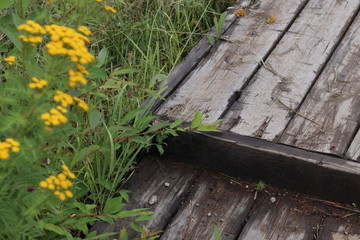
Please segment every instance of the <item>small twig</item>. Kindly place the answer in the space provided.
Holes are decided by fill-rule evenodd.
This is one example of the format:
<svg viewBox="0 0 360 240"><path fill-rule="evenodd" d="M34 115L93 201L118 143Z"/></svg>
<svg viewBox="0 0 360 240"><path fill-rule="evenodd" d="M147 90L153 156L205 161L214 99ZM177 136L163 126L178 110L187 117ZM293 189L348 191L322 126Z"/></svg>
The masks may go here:
<svg viewBox="0 0 360 240"><path fill-rule="evenodd" d="M319 129L321 133L324 133L324 131L325 130L321 129L321 125L317 122L299 113L290 107L284 104L280 99L276 98L276 99L281 105L292 113L297 115L317 125L318 125Z"/></svg>
<svg viewBox="0 0 360 240"><path fill-rule="evenodd" d="M311 201L316 202L332 207L348 211L355 213L360 214L360 210L348 208L348 207L341 206L341 205L336 203L324 200L317 199L313 198L305 198Z"/></svg>
<svg viewBox="0 0 360 240"><path fill-rule="evenodd" d="M261 54L256 53L256 54L259 58L260 60L259 64L263 66L264 68L280 78L282 80L285 82L291 82L291 80L289 78L285 77L278 73L270 66L266 65L264 61L263 62L263 58L259 55Z"/></svg>
<svg viewBox="0 0 360 240"><path fill-rule="evenodd" d="M358 214L356 213L351 213L347 214L341 217L335 219L335 221L338 221L345 218Z"/></svg>

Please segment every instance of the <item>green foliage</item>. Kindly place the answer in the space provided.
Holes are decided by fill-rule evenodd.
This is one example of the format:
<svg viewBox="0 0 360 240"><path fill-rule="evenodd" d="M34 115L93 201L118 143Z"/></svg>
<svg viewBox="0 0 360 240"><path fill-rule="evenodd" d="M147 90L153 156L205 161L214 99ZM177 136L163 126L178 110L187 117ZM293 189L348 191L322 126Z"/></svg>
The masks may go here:
<svg viewBox="0 0 360 240"><path fill-rule="evenodd" d="M265 182L261 180L260 181L256 183L255 190L259 192L261 192L265 190L266 186Z"/></svg>
<svg viewBox="0 0 360 240"><path fill-rule="evenodd" d="M204 1L174 1L170 4L163 4L159 1L115 1L115 8L121 13L112 14L99 7L95 0L41 1L22 0L18 1L3 0L0 4L0 36L4 42L0 44L0 55L3 61L7 56L16 56L16 62L4 61L0 63L0 158L0 181L0 207L2 215L0 222L0 239L105 239L114 234L119 234L120 239L128 239L127 229L123 229L118 233L97 234L89 231L89 226L98 219L113 224L115 219L127 219L132 229L138 232L141 239L157 239L160 232L152 232L141 224L151 219L151 213L145 209L124 210L125 205L129 200L128 192L120 189L137 161L150 147L155 147L163 154L163 141L170 135L177 136L177 131L215 131L221 122L210 124L202 123L202 113L196 113L190 127L181 127L183 118L172 122L159 120L150 111L156 99L161 97L162 88L155 90L167 74L186 52L208 28L210 16L219 3ZM67 55L50 55L45 44L52 40L49 34L43 36L43 42L33 45L20 41L19 35L31 35L18 30L18 26L24 24L28 20L32 20L43 26L53 24L75 28L81 25L87 25L94 33L88 37L91 41L87 46L95 57L94 61L86 65L88 84L69 88L68 70L77 67ZM53 98L57 90L63 91L74 99L78 98L88 103L89 111L84 111L77 104L67 107L66 122L58 125L45 125L41 116L59 104ZM71 187L65 189L71 191L64 201L52 189L38 186L50 176L60 177L63 165L67 165L76 176ZM1 155L8 148L7 137L20 142L20 151L10 151L10 156ZM43 88L29 88L33 77L46 80L49 84ZM154 97L143 106L142 101L149 96Z"/></svg>
<svg viewBox="0 0 360 240"><path fill-rule="evenodd" d="M219 228L216 224L214 227L214 240L221 240Z"/></svg>

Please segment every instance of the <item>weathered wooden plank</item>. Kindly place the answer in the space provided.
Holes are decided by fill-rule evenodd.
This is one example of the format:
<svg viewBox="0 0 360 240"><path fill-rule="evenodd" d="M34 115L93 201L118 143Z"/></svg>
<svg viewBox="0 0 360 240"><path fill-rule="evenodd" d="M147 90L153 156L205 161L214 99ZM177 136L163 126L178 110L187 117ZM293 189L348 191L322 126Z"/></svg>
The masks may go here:
<svg viewBox="0 0 360 240"><path fill-rule="evenodd" d="M321 218L318 216L314 216L306 215L298 211L297 212L297 207L301 207L299 202L283 199L276 203L272 203L268 200L263 200L261 206L252 213L250 218L243 230L238 240L248 240L252 239L261 240L275 240L279 239L286 240L296 240L313 239L313 234L314 232L313 227L320 223Z"/></svg>
<svg viewBox="0 0 360 240"><path fill-rule="evenodd" d="M207 35L214 36L216 32L215 27L213 27L206 36L203 37L197 45L193 48L191 50L182 62L181 62L175 67L166 80L163 85L167 87L165 91L160 95L165 98L169 97L182 82L186 77L209 52L213 46L210 44ZM226 32L232 25L236 20L236 16L233 14L234 10L243 7L248 7L253 0L242 0L239 4L236 4L228 11L228 15L222 28L222 34ZM163 100L158 99L153 106L153 110L157 109L163 102ZM150 100L149 97L146 102Z"/></svg>
<svg viewBox="0 0 360 240"><path fill-rule="evenodd" d="M236 185L232 185L227 181L220 180L208 175L208 173L204 173L198 180L196 184L196 188L193 194L179 210L166 229L161 239L166 240L190 239L193 240L214 239L214 226L217 224L221 232L222 239L226 240L235 239L239 233L240 228L252 205L253 201L250 193L240 190Z"/></svg>
<svg viewBox="0 0 360 240"><path fill-rule="evenodd" d="M360 238L360 230L358 225L353 225L342 222L339 222L334 220L330 218L327 218L323 224L322 224L320 233L317 239L318 240L359 240Z"/></svg>
<svg viewBox="0 0 360 240"><path fill-rule="evenodd" d="M258 69L259 56L266 58L283 34L305 5L307 0L292 1L284 0L258 0L252 5L248 14L231 27L224 38L227 39L220 44L198 64L197 68L191 72L181 85L158 110L157 114L164 116L171 119L182 117L190 121L196 111L203 111L206 122L211 122L217 120L231 103L236 99L241 89ZM278 19L274 24L267 24L266 21L270 15L276 15Z"/></svg>
<svg viewBox="0 0 360 240"><path fill-rule="evenodd" d="M123 189L130 190L130 203L126 205L125 209L128 210L142 208L147 208L155 213L151 216L155 218L146 223L146 226L153 231L161 230L165 227L167 223L176 212L179 205L182 199L190 190L191 186L198 174L198 170L192 169L194 168L185 167L181 164L164 160L160 161L153 157L147 157L141 161L138 168L130 179L129 182L124 185ZM114 232L119 232L124 225L129 230L128 222L120 219L115 221L115 225L111 225L105 222L98 222L92 227L91 231L97 231L97 233ZM150 201L154 199L156 195L156 201L151 206ZM134 237L134 233L130 232L130 237Z"/></svg>
<svg viewBox="0 0 360 240"><path fill-rule="evenodd" d="M247 180L258 181L263 180L267 183L277 186L294 190L304 193L311 194L327 200L350 203L357 202L360 198L360 163L309 151L289 146L273 143L268 141L226 132L218 133L180 133L179 137L169 138L167 141L168 144L165 150L165 155L174 160L186 162L208 168L212 170L225 173L231 176L240 177Z"/></svg>
<svg viewBox="0 0 360 240"><path fill-rule="evenodd" d="M356 15L360 6L360 2L351 0L337 1L339 0L311 0L306 6L299 16L266 61L266 67L262 67L248 86L237 102L233 105L225 116L226 122L223 126L223 128L239 134L256 137L272 141L278 137L283 131L291 118L293 111L297 109L307 93L345 33L349 25Z"/></svg>
<svg viewBox="0 0 360 240"><path fill-rule="evenodd" d="M346 157L355 160L360 160L360 131L358 130L354 138L351 143L347 152L346 153Z"/></svg>
<svg viewBox="0 0 360 240"><path fill-rule="evenodd" d="M315 84L281 136L280 142L310 150L339 155L343 156L357 129L360 116L360 77L360 72L358 66L360 62L360 51L359 47L360 37L360 14L353 23L339 46L326 66L324 70Z"/></svg>

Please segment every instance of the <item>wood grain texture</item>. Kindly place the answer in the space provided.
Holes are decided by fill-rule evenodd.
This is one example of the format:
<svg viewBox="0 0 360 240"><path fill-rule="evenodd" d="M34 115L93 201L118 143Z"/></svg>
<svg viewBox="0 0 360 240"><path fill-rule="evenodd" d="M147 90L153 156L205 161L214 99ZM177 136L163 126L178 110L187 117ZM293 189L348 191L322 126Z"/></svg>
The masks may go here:
<svg viewBox="0 0 360 240"><path fill-rule="evenodd" d="M232 102L236 99L241 89L244 85L258 69L259 55L264 58L269 54L290 24L303 7L307 0L292 1L284 0L257 0L251 7L246 16L241 18L228 30L220 44L211 50L211 53L207 55L189 75L180 86L159 109L156 113L170 119L174 119L180 117L184 117L186 121L190 121L196 111L202 111L206 122L212 122L218 119ZM266 21L270 15L275 15L279 19L273 24L267 24Z"/></svg>
<svg viewBox="0 0 360 240"><path fill-rule="evenodd" d="M360 38L360 14L353 23L339 46L326 66L324 70L314 85L301 106L282 135L280 142L286 144L296 146L304 149L343 156L349 145L358 127L358 122L360 118L360 72L359 68L360 58L360 50L359 46ZM357 147L360 148L360 143L358 142Z"/></svg>
<svg viewBox="0 0 360 240"><path fill-rule="evenodd" d="M131 191L130 198L130 203L126 205L125 209L129 210L141 208L148 208L149 210L154 212L153 217L154 219L146 223L146 226L153 231L161 230L165 227L167 223L176 212L179 204L184 196L190 191L191 185L196 177L198 176L198 171L189 167L185 167L181 164L167 161L159 161L153 157L147 157L141 161L138 168L128 182L122 188ZM91 231L96 230L98 234L108 232L119 232L124 225L129 230L128 222L120 219L121 220L116 220L114 225L111 225L105 222L98 222L92 227ZM150 205L149 202L152 196L156 196L157 200L154 205ZM134 237L134 232L130 232L130 237ZM165 186L165 182L171 184L167 187Z"/></svg>
<svg viewBox="0 0 360 240"><path fill-rule="evenodd" d="M296 211L296 207L301 206L298 202L287 200L281 200L277 203L272 203L268 200L263 200L261 206L252 213L250 218L242 232L238 240L279 240L277 239L286 240L296 240L313 239L313 227L320 223L321 218L317 216L308 216Z"/></svg>
<svg viewBox="0 0 360 240"><path fill-rule="evenodd" d="M293 113L298 107L314 82L345 33L350 23L357 13L360 5L360 1L346 0L311 0L306 6L279 43L266 61L267 69L263 67L260 69L239 99L230 109L225 118L224 129L244 135L256 137L271 141L275 139L283 132Z"/></svg>
<svg viewBox="0 0 360 240"><path fill-rule="evenodd" d="M358 130L356 134L349 147L348 151L346 153L346 157L351 159L359 161L360 159L360 130Z"/></svg>
<svg viewBox="0 0 360 240"><path fill-rule="evenodd" d="M207 36L204 36L194 48L192 48L183 61L178 64L171 72L169 76L166 80L162 85L167 87L165 91L160 95L165 98L169 97L175 90L183 81L186 77L209 52L213 46L210 44ZM232 25L236 21L236 17L233 13L235 9L243 7L248 7L253 0L242 0L241 3L233 5L231 10L229 10L224 24L222 27L222 34L226 32ZM163 100L158 99L155 103L152 109L155 110L163 103ZM214 26L207 35L213 36L217 33ZM148 98L144 104L145 104L152 98Z"/></svg>
<svg viewBox="0 0 360 240"><path fill-rule="evenodd" d="M246 180L256 181L263 180L267 183L308 194L311 194L327 200L350 203L359 202L360 196L360 163L309 151L289 146L273 143L268 141L226 132L218 133L180 133L179 137L169 138L167 141L168 145L165 149L165 156L175 160L197 165L215 171L222 172L235 177L240 177Z"/></svg>
<svg viewBox="0 0 360 240"><path fill-rule="evenodd" d="M252 205L253 201L251 193L242 191L235 185L231 185L228 181L224 181L210 176L205 173L197 181L195 191L181 208L165 230L164 234L162 235L161 240L187 240L185 239L197 240L214 239L214 229L215 223L219 227L221 234L221 239L228 240L235 239L241 229L240 228Z"/></svg>
<svg viewBox="0 0 360 240"><path fill-rule="evenodd" d="M330 218L327 218L322 225L322 228L317 240L359 240L360 238L360 230L358 225L353 225L342 222L336 221Z"/></svg>

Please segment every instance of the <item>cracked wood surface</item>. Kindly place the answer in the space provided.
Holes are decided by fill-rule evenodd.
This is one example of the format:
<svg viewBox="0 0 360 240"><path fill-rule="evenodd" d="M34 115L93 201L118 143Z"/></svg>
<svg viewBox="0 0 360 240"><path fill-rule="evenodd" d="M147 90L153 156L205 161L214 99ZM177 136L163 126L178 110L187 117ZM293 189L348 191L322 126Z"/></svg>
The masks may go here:
<svg viewBox="0 0 360 240"><path fill-rule="evenodd" d="M234 240L241 230L240 227L244 221L253 203L252 193L240 190L237 186L215 178L205 173L196 181L194 192L179 210L167 227L162 235L161 240L176 240L180 239L185 240L197 240L214 239L214 226L217 225L221 231L221 239L228 240Z"/></svg>
<svg viewBox="0 0 360 240"><path fill-rule="evenodd" d="M225 122L222 128L239 134L256 137L271 141L276 140L286 127L292 116L299 106L325 65L327 60L335 49L358 10L360 5L360 1L348 0L341 1L335 0L310 0L301 13L284 36L266 61L266 68L262 67L256 74L239 99L231 107L225 116Z"/></svg>
<svg viewBox="0 0 360 240"><path fill-rule="evenodd" d="M360 14L351 26L341 43L333 55L297 112L284 132L279 142L309 150L334 154L340 156L344 155L358 127L358 120L360 117L360 72L358 67L360 62ZM350 154L350 157L356 159L358 155ZM359 147L359 141L355 144Z"/></svg>
<svg viewBox="0 0 360 240"><path fill-rule="evenodd" d="M258 55L264 58L269 54L290 24L301 10L307 1L305 0L294 1L282 0L258 0L253 3L247 15L241 18L225 33L224 40L221 40L190 74L181 85L158 110L156 114L172 119L183 117L187 120L190 121L197 110L202 111L206 122L211 122L217 120L231 103L236 99L240 89L246 84L259 67L258 63L259 59ZM272 15L276 15L278 20L273 24L267 24L266 19Z"/></svg>

